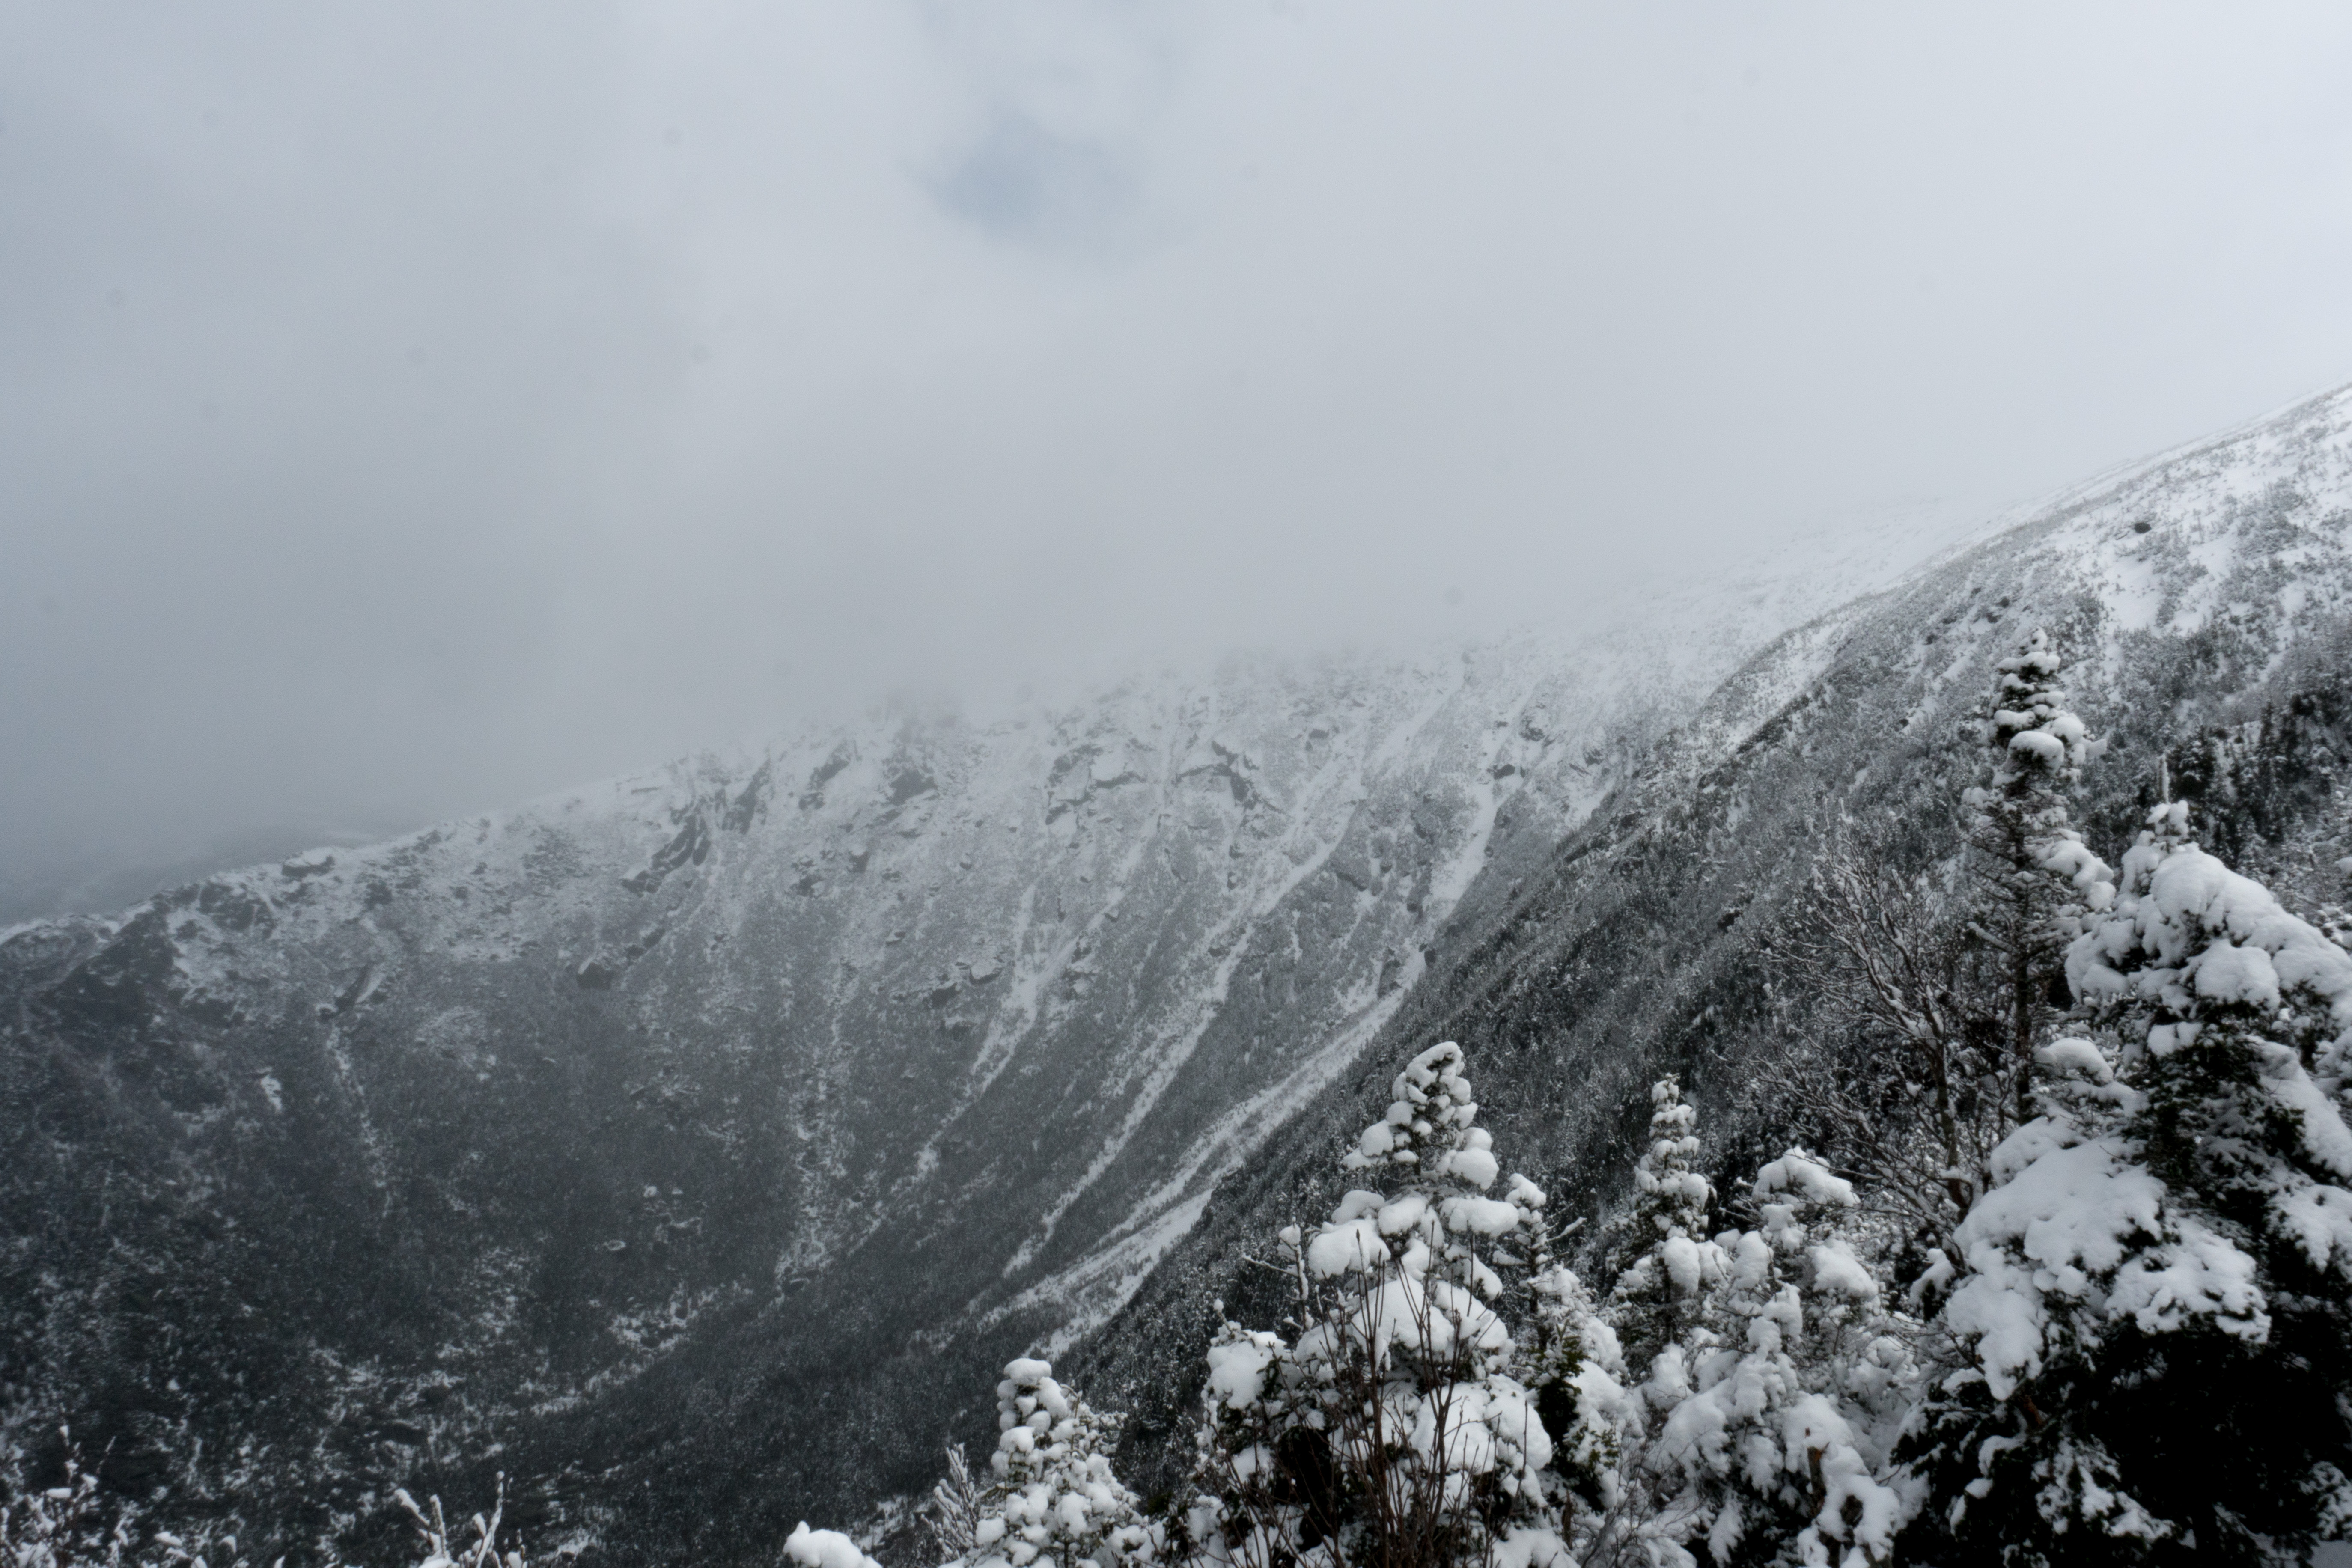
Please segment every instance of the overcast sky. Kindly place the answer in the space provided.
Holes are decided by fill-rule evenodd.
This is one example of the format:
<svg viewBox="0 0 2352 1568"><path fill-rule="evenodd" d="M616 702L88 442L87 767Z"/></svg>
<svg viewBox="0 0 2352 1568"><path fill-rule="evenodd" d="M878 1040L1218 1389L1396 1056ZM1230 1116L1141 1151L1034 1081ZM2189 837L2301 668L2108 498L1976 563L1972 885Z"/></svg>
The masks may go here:
<svg viewBox="0 0 2352 1568"><path fill-rule="evenodd" d="M1511 622L1570 623L1628 573L1713 558L1801 524L1938 498L2013 501L2352 377L2352 6L1677 4L1056 3L144 5L0 3L0 871L179 851L253 826L404 823L493 806L913 687L991 702L1150 657L1444 636Z"/></svg>

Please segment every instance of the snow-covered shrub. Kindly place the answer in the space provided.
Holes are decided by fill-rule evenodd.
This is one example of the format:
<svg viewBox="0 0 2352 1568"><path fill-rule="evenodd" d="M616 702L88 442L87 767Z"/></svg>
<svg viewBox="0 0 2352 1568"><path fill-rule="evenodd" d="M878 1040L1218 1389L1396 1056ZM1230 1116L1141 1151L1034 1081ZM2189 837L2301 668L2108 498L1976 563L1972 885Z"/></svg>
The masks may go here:
<svg viewBox="0 0 2352 1568"><path fill-rule="evenodd" d="M1226 1323L1211 1350L1196 1500L1186 1522L1195 1553L1209 1563L1263 1568L1289 1563L1489 1563L1513 1568L1568 1568L1550 1468L1554 1451L1530 1389L1514 1375L1522 1351L1499 1310L1507 1295L1501 1269L1527 1271L1539 1254L1544 1194L1520 1176L1490 1197L1500 1172L1454 1043L1423 1051L1396 1078L1388 1114L1367 1128L1341 1164L1383 1184L1350 1192L1311 1234L1289 1226L1281 1237L1297 1291L1297 1340Z"/></svg>
<svg viewBox="0 0 2352 1568"><path fill-rule="evenodd" d="M467 1537L457 1537L446 1520L440 1497L432 1495L422 1508L404 1489L395 1489L394 1496L417 1530L422 1554L416 1568L523 1568L525 1557L519 1548L501 1552L497 1541L503 1510L505 1477L499 1475L493 1508L487 1519L479 1513L470 1516Z"/></svg>
<svg viewBox="0 0 2352 1568"><path fill-rule="evenodd" d="M65 1474L58 1486L24 1489L0 1503L0 1568L248 1568L236 1535L215 1529L181 1533L143 1526L137 1508L106 1497L68 1430L62 1430ZM405 1489L394 1489L394 1497L415 1527L416 1568L523 1568L525 1559L519 1546L501 1551L499 1539L506 1479L500 1475L492 1511L471 1516L461 1531L449 1523L437 1496L420 1506ZM22 1473L23 1455L11 1452L7 1468Z"/></svg>
<svg viewBox="0 0 2352 1568"><path fill-rule="evenodd" d="M60 1485L44 1489L26 1488L14 1499L0 1502L0 1568L93 1568L101 1563L117 1568L133 1546L132 1524L127 1511L109 1508L100 1497L98 1476L84 1466L69 1430L59 1431L65 1448L65 1475ZM21 1456L12 1468L22 1471Z"/></svg>
<svg viewBox="0 0 2352 1568"><path fill-rule="evenodd" d="M2166 806L2124 860L2122 894L2069 948L2068 976L2101 1040L2061 1040L2042 1052L2047 1112L2017 1131L1996 1153L1997 1185L1957 1233L1957 1277L1941 1318L1966 1354L1919 1420L1917 1470L1936 1484L1937 1509L1922 1521L1974 1558L2009 1562L2298 1563L2312 1539L2342 1534L2352 1507L2343 1468L2352 1447L2345 1398L2352 1386L2352 1136L2341 1113L2343 1063L2352 1026L2352 957L2188 839L2185 807Z"/></svg>
<svg viewBox="0 0 2352 1568"><path fill-rule="evenodd" d="M1098 1568L1150 1561L1158 1552L1154 1534L1140 1514L1138 1497L1113 1474L1108 1453L1116 1445L1119 1417L1097 1413L1053 1377L1050 1363L1024 1357L1009 1363L998 1385L1000 1437L990 1465L994 1477L976 1500L970 1550L961 1560L973 1568L1075 1568L1081 1563Z"/></svg>
<svg viewBox="0 0 2352 1568"><path fill-rule="evenodd" d="M787 1539L783 1551L788 1560L801 1568L880 1568L850 1536L831 1530L813 1530L803 1520Z"/></svg>

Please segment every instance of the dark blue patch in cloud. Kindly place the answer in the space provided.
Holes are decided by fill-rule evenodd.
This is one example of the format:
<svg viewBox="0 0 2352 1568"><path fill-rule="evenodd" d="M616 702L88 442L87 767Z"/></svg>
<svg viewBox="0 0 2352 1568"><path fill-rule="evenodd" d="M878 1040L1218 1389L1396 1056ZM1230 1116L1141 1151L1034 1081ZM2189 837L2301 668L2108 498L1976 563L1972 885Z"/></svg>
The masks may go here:
<svg viewBox="0 0 2352 1568"><path fill-rule="evenodd" d="M1016 113L1000 115L969 152L930 187L936 199L950 211L999 237L1042 243L1082 243L1106 237L1133 203L1134 183L1130 171L1111 153L1097 143L1059 135Z"/></svg>

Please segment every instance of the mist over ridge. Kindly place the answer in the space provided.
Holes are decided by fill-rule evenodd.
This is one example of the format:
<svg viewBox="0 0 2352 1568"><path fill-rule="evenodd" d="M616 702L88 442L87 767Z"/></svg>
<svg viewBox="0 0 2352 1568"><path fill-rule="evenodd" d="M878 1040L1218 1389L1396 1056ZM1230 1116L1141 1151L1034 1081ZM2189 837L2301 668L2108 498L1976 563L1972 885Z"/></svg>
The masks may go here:
<svg viewBox="0 0 2352 1568"><path fill-rule="evenodd" d="M2341 1568L2352 1560L2352 10L2326 4L1616 6L1592 0L718 0L154 6L0 5L0 1568Z"/></svg>
<svg viewBox="0 0 2352 1568"><path fill-rule="evenodd" d="M0 868L59 893L99 866L169 865L226 833L438 821L801 721L843 721L897 689L947 689L977 707L1103 667L1203 666L1237 646L1294 652L1580 626L1585 605L1643 579L1925 495L1994 508L2334 382L2352 358L2345 302L2340 16L2293 6L2220 21L2188 12L1699 17L1507 5L1465 19L1384 5L708 8L412 9L367 19L258 3L157 25L108 6L12 13L0 58L0 189L9 194L0 390Z"/></svg>

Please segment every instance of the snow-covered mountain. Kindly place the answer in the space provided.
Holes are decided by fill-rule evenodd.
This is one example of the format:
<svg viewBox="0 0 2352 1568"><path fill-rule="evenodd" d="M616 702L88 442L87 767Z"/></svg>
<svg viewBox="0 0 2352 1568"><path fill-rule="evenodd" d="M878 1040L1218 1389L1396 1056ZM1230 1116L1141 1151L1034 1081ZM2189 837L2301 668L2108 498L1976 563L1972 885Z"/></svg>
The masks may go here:
<svg viewBox="0 0 2352 1568"><path fill-rule="evenodd" d="M1444 931L1483 918L1746 657L1780 631L1943 542L1913 525L1598 603L1563 584L1578 630L1398 660L1235 661L1213 680L1133 680L1080 709L982 725L907 712L686 763L364 848L320 850L171 889L115 918L39 921L0 935L0 1066L8 1112L0 1321L7 1430L26 1442L64 1416L124 1489L171 1488L168 1512L236 1521L248 1544L366 1554L392 1483L486 1489L493 1468L520 1477L527 1531L621 1553L755 1551L796 1512L838 1518L928 1478L940 1443L987 1415L990 1367L1026 1346L1066 1347L1114 1315L1279 1124L1353 1068L1417 984Z"/></svg>
<svg viewBox="0 0 2352 1568"><path fill-rule="evenodd" d="M1134 1409L1128 1474L1166 1477L1184 1452L1211 1300L1223 1298L1245 1322L1279 1318L1265 1276L1244 1262L1278 1226L1327 1211L1340 1186L1335 1155L1378 1109L1381 1070L1433 1040L1458 1039L1467 1050L1497 1150L1552 1191L1556 1215L1598 1215L1625 1188L1654 1078L1678 1071L1724 1143L1727 1173L1750 1169L1795 1136L1757 1079L1773 1038L1803 1026L1808 1000L1775 965L1769 939L1805 911L1805 880L1832 834L1853 833L1908 868L1932 870L1958 854L1961 793L1986 766L1979 721L1994 664L2042 626L2069 651L2074 707L2107 742L2083 803L2094 847L2116 856L2161 787L2202 805L2200 838L2310 910L2347 897L2340 860L2352 841L2352 388L2078 487L1983 540L1787 634L1742 668L1502 900L1440 938L1424 977L1349 1074L1301 1111L1234 1178L1127 1308L1064 1367L1098 1401Z"/></svg>
<svg viewBox="0 0 2352 1568"><path fill-rule="evenodd" d="M1609 1199L1651 1075L1679 1067L1717 1122L1762 1136L1750 1049L1787 1007L1759 941L1793 902L1821 837L1849 817L1922 861L1942 852L1989 666L2037 625L2090 657L2077 706L2113 739L2089 818L2112 838L2165 755L2221 812L2232 851L2316 898L2329 864L2352 576L2352 394L2339 394L2088 485L1956 550L1948 517L1654 585L1608 605L1561 584L1576 629L1414 658L1235 663L1213 680L1135 680L1079 709L987 724L905 713L628 778L369 848L321 851L173 889L115 918L47 921L0 933L0 1421L22 1443L65 1416L118 1488L164 1496L171 1517L237 1522L249 1556L382 1556L392 1484L486 1496L493 1469L514 1476L526 1535L622 1559L767 1556L798 1517L840 1521L929 1479L940 1444L987 1426L995 1365L1034 1346L1060 1354L1099 1404L1129 1406L1137 1475L1181 1447L1212 1297L1246 1308L1261 1289L1242 1261L1276 1226L1327 1205L1336 1142L1412 1047L1450 1037L1468 1047L1497 1144L1575 1207Z"/></svg>

